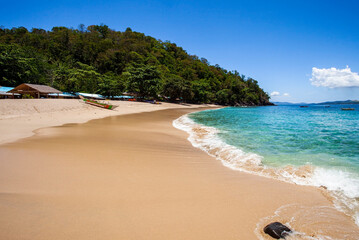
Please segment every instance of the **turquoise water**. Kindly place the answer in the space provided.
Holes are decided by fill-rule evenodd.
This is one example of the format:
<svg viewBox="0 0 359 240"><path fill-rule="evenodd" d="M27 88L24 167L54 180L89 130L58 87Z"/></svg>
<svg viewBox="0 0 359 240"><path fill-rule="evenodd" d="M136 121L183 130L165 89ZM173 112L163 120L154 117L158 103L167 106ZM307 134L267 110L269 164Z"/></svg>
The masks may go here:
<svg viewBox="0 0 359 240"><path fill-rule="evenodd" d="M298 106L242 107L231 107L220 109L203 111L185 115L174 121L174 126L188 132L191 137L188 138L192 145L201 149L221 161L223 165L234 170L244 171L293 183L321 187L325 187L334 199L334 204L337 208L353 218L359 227L359 105L348 106L340 105L333 105L329 107L314 105L305 108ZM354 107L356 111L341 111L345 107Z"/></svg>
<svg viewBox="0 0 359 240"><path fill-rule="evenodd" d="M337 169L359 175L359 104L356 111L342 111L341 108L349 106L337 105L332 105L331 107L319 106L310 106L307 108L301 108L297 106L246 107L248 108L231 107L212 111L204 111L191 114L188 116L197 123L215 128L219 130L218 136L226 143L247 152L255 153L263 157L262 162L266 166L279 167L289 165L299 166L311 164L310 165L333 169Z"/></svg>
<svg viewBox="0 0 359 240"><path fill-rule="evenodd" d="M199 148L220 161L225 166L237 171L241 171L302 185L308 185L325 188L332 197L334 205L337 209L352 217L355 222L359 227L359 105L348 106L340 105L333 105L329 107L316 105L311 105L306 108L291 106L247 107L231 107L220 109L197 112L182 116L173 122L174 127L186 131L189 135L188 139L194 147ZM318 209L295 213L296 217L287 215L294 221L305 223L311 220L312 211L316 211L325 219L334 219L332 224L325 223L328 229L334 229L339 231L335 219L328 213L323 212L321 206ZM357 108L355 111L343 111L340 109L349 107ZM318 239L331 239L329 236ZM309 237L299 239L317 239ZM289 206L283 206L285 210Z"/></svg>

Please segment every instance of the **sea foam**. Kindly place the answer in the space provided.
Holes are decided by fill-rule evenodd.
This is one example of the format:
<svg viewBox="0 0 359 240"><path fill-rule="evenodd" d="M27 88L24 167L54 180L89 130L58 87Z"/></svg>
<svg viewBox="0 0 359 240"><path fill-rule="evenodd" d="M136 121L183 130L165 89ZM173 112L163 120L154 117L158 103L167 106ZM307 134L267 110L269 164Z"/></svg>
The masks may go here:
<svg viewBox="0 0 359 240"><path fill-rule="evenodd" d="M219 130L215 128L202 125L194 122L187 114L173 121L173 126L190 134L188 138L192 145L206 152L210 155L221 161L223 165L237 171L241 171L288 182L300 185L307 185L326 188L334 199L334 203L337 208L353 218L356 224L359 226L359 178L348 172L332 169L328 169L307 165L299 167L289 166L277 168L269 167L262 163L263 157L257 154L244 151L234 146L227 144L218 136Z"/></svg>

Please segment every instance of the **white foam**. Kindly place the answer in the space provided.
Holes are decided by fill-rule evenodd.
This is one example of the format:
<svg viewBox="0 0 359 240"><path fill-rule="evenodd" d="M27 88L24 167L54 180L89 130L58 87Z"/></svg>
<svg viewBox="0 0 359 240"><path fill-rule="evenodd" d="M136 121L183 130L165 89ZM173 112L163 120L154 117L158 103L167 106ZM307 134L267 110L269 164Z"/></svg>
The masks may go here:
<svg viewBox="0 0 359 240"><path fill-rule="evenodd" d="M336 214L333 215L334 208L327 206L304 206L295 204L283 205L275 211L273 215L265 217L259 220L254 231L254 232L258 239L263 240L268 239L262 229L269 223L279 221L290 228L293 231L285 238L289 240L331 240L338 239L337 236L348 236L352 239L354 232L350 229L344 227L340 224L343 218L338 219ZM313 219L312 215L316 216ZM336 236L329 236L334 234Z"/></svg>
<svg viewBox="0 0 359 240"><path fill-rule="evenodd" d="M340 170L332 169L326 169L317 167L314 171L313 176L309 179L311 180L310 185L317 186L325 186L329 192L334 198L334 203L337 208L342 211L348 215L352 216L357 226L359 226L359 181L358 177L351 173Z"/></svg>
<svg viewBox="0 0 359 240"><path fill-rule="evenodd" d="M340 170L332 169L327 169L316 167L314 173L311 179L312 179L312 184L316 186L325 186L331 191L339 191L344 193L347 197L352 198L359 198L359 179L351 173Z"/></svg>
<svg viewBox="0 0 359 240"><path fill-rule="evenodd" d="M222 162L223 165L234 170L242 171L266 177L273 178L284 181L301 185L321 186L325 186L335 199L335 206L347 214L351 216L359 227L359 177L344 171L333 169L326 169L317 167L309 166L296 167L288 166L281 168L271 168L263 165L262 162L263 157L254 153L247 153L238 148L228 144L221 140L218 136L219 131L215 128L198 124L185 115L173 121L173 126L188 133L189 135L188 139L193 146L201 149Z"/></svg>
<svg viewBox="0 0 359 240"><path fill-rule="evenodd" d="M192 144L193 146L201 149L206 152L210 155L222 161L223 164L228 167L235 170L241 170L246 171L246 169L242 168L243 165L247 165L260 166L261 164L262 157L256 154L252 153L247 153L241 150L222 141L217 135L219 132L216 128L204 126L199 124L197 124L186 115L185 115L173 121L173 126L190 134L188 139Z"/></svg>

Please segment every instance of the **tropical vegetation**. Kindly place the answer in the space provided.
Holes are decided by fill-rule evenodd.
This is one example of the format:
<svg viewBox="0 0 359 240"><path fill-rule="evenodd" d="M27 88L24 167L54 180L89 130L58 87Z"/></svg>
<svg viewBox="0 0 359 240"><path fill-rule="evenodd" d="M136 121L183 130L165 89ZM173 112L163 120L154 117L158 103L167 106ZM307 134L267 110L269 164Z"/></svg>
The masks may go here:
<svg viewBox="0 0 359 240"><path fill-rule="evenodd" d="M229 71L217 65L212 65L204 58L189 54L182 48L168 41L162 41L127 28L124 32L112 30L107 25L94 25L86 27L82 24L76 29L61 27L54 27L51 31L35 28L29 30L23 27L9 29L0 27L0 85L7 86L16 86L22 83L46 84L66 92L82 92L99 93L108 97L120 95L124 92L136 93L139 98L146 99L163 99L193 103L216 103L226 105L266 105L270 104L268 95L259 86L257 81L251 78L247 78L236 71Z"/></svg>

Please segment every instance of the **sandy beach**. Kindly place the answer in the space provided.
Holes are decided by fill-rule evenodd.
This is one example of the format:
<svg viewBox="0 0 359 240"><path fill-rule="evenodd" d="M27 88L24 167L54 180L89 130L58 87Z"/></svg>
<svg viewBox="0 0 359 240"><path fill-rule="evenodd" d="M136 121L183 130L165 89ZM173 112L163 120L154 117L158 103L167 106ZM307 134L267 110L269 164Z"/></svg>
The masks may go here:
<svg viewBox="0 0 359 240"><path fill-rule="evenodd" d="M197 105L184 105L167 103L157 104L152 104L140 102L118 101L104 101L110 104L119 106L113 110L103 109L86 104L78 99L2 99L0 102L0 144L11 142L34 135L35 130L46 127L58 126L69 123L83 123L93 119L97 119L112 116L160 110L174 108L191 108Z"/></svg>
<svg viewBox="0 0 359 240"><path fill-rule="evenodd" d="M75 99L67 109L60 106L54 111L38 109L39 113L33 114L20 109L12 115L10 110L3 111L5 102L1 102L1 139L0 154L0 239L181 239L271 239L260 232L267 223L278 220L286 222L295 217L292 227L298 234L290 239L318 239L322 236L331 236L337 239L358 239L359 231L351 218L335 210L329 197L317 188L300 186L236 171L224 167L220 162L193 146L186 140L188 134L172 127L173 120L189 112L201 110L198 106L185 106L169 104L157 105L122 102L115 112L99 109L89 109L83 116L85 105L78 106ZM89 121L95 114L98 119Z"/></svg>

